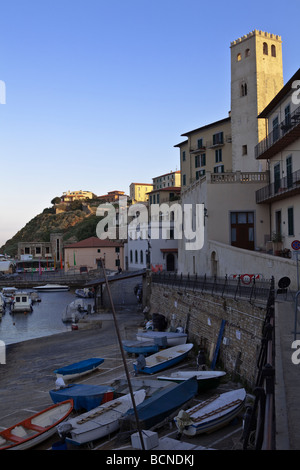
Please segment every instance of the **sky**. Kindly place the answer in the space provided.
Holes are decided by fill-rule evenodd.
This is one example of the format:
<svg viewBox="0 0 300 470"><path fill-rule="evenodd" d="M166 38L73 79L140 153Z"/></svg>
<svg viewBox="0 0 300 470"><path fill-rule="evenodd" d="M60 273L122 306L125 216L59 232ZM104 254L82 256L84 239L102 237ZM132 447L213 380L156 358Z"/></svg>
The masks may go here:
<svg viewBox="0 0 300 470"><path fill-rule="evenodd" d="M173 146L184 140L183 133L226 117L230 109L230 42L256 29L282 36L284 82L288 81L299 67L299 21L296 7L285 8L278 0L251 1L244 7L241 1L162 0L0 0L0 83L3 91L5 85L5 99L0 95L0 131L1 185L0 212L1 216L0 247L35 216L51 205L51 200L69 190L88 190L100 196L116 189L128 194L131 182L152 183L153 177L180 169L179 149Z"/></svg>

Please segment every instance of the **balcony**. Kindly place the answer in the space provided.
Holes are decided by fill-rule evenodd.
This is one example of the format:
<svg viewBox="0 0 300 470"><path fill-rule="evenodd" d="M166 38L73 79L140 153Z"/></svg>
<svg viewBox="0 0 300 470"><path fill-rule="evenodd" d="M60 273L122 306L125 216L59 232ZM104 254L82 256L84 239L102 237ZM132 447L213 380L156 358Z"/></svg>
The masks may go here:
<svg viewBox="0 0 300 470"><path fill-rule="evenodd" d="M271 133L255 147L255 159L268 159L272 157L285 148L290 144L300 137L300 106L294 112L290 114L288 118L281 122L277 127L273 129Z"/></svg>
<svg viewBox="0 0 300 470"><path fill-rule="evenodd" d="M299 194L300 194L300 170L297 171L266 186L256 191L256 204L269 203Z"/></svg>

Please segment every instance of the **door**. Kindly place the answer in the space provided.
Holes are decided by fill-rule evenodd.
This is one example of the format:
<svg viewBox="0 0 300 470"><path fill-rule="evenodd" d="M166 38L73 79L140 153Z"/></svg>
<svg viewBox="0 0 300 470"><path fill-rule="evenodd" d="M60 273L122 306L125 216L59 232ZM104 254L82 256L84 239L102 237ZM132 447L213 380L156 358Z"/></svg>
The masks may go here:
<svg viewBox="0 0 300 470"><path fill-rule="evenodd" d="M170 253L168 253L166 259L167 271L175 271L175 261L174 254Z"/></svg>
<svg viewBox="0 0 300 470"><path fill-rule="evenodd" d="M254 250L254 212L231 212L231 245L241 248L250 250Z"/></svg>
<svg viewBox="0 0 300 470"><path fill-rule="evenodd" d="M274 167L274 193L276 194L279 190L281 184L280 179L280 163L277 163Z"/></svg>
<svg viewBox="0 0 300 470"><path fill-rule="evenodd" d="M289 188L293 185L292 174L292 156L288 156L286 160L286 166L287 184L287 188Z"/></svg>

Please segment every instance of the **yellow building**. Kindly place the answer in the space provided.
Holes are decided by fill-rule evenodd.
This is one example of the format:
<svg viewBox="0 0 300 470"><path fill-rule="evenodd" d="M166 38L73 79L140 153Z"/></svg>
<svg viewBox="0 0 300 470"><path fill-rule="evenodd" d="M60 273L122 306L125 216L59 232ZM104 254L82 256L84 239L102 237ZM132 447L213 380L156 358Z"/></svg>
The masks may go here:
<svg viewBox="0 0 300 470"><path fill-rule="evenodd" d="M130 190L130 197L132 201L132 203L141 202L147 202L148 200L148 193L153 190L153 185L149 183L131 183L129 188Z"/></svg>

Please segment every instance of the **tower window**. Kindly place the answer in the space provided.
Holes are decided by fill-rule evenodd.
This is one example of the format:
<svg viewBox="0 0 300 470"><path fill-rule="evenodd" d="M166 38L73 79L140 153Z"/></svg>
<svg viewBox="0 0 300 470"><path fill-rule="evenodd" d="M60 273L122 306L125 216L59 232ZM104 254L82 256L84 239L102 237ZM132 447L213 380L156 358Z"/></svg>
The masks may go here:
<svg viewBox="0 0 300 470"><path fill-rule="evenodd" d="M247 155L247 145L243 145L242 148L242 155Z"/></svg>
<svg viewBox="0 0 300 470"><path fill-rule="evenodd" d="M265 41L263 44L263 53L264 55L268 55L268 45Z"/></svg>
<svg viewBox="0 0 300 470"><path fill-rule="evenodd" d="M241 86L241 96L246 96L247 94L247 83L242 83Z"/></svg>
<svg viewBox="0 0 300 470"><path fill-rule="evenodd" d="M238 53L237 56L237 61L241 61L241 57L242 58L240 53Z"/></svg>
<svg viewBox="0 0 300 470"><path fill-rule="evenodd" d="M273 45L271 47L271 55L272 57L276 57L276 47L277 46Z"/></svg>
<svg viewBox="0 0 300 470"><path fill-rule="evenodd" d="M248 47L245 51L245 57L249 57L250 55L250 50Z"/></svg>

